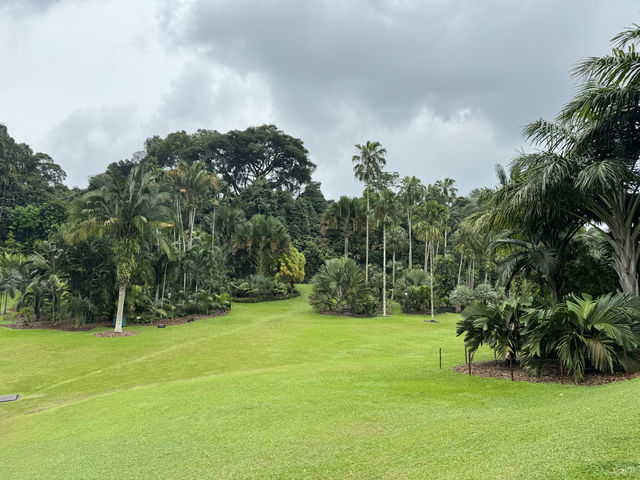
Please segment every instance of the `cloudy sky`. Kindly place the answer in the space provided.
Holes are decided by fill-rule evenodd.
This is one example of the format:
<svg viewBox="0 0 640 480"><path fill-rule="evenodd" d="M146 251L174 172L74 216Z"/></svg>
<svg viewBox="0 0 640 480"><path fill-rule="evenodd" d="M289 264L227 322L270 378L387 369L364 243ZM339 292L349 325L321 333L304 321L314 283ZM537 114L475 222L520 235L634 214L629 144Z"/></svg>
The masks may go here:
<svg viewBox="0 0 640 480"><path fill-rule="evenodd" d="M318 169L314 175L328 197L360 193L361 187L353 180L351 161L355 144L377 139L388 149L388 168L404 175L417 175L427 184L445 176L455 178L462 194L478 186L495 184L494 164L507 164L519 149L526 148L520 136L523 125L540 117L553 117L576 88L568 72L579 58L607 53L609 38L625 27L640 21L640 6L636 1L556 0L304 0L0 0L0 119L13 137L51 155L68 172L68 185L86 186L88 176L102 171L108 163L130 157L151 135L202 128L224 131L272 122L289 134L303 139Z"/></svg>

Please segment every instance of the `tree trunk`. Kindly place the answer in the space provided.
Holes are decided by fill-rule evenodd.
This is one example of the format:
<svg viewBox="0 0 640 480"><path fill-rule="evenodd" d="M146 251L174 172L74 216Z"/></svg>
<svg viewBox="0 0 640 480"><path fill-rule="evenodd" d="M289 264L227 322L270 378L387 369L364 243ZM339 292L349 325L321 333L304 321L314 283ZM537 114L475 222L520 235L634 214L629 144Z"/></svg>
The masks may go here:
<svg viewBox="0 0 640 480"><path fill-rule="evenodd" d="M395 282L396 262L396 254L395 249L392 256L392 299L395 299Z"/></svg>
<svg viewBox="0 0 640 480"><path fill-rule="evenodd" d="M475 285L475 257L476 256L472 257L472 261L471 280L470 278L471 286L471 290L473 290Z"/></svg>
<svg viewBox="0 0 640 480"><path fill-rule="evenodd" d="M189 213L188 237L188 250L192 250L193 240L193 235L195 219L195 207L191 207Z"/></svg>
<svg viewBox="0 0 640 480"><path fill-rule="evenodd" d="M424 265L424 273L426 274L428 271L428 244L425 240L425 246Z"/></svg>
<svg viewBox="0 0 640 480"><path fill-rule="evenodd" d="M155 302L157 303L159 299L159 293L160 285L158 284L156 285L155 298Z"/></svg>
<svg viewBox="0 0 640 480"><path fill-rule="evenodd" d="M408 267L410 271L412 268L412 216L410 211L409 209L407 210L408 214L408 222L409 232L408 230L409 238L409 248Z"/></svg>
<svg viewBox="0 0 640 480"><path fill-rule="evenodd" d="M383 225L383 316L387 317L386 304L386 227L387 226Z"/></svg>
<svg viewBox="0 0 640 480"><path fill-rule="evenodd" d="M433 279L434 281L433 272L433 260L434 262L433 255L434 255L433 248L433 244L431 241L431 249L430 247L431 252L430 273L430 283L431 305L431 318L432 322L435 322L434 313L434 298Z"/></svg>
<svg viewBox="0 0 640 480"><path fill-rule="evenodd" d="M167 265L168 261L166 262L165 262L163 279L162 290L162 298L161 302L163 307L164 307L165 289L166 283L166 277Z"/></svg>
<svg viewBox="0 0 640 480"><path fill-rule="evenodd" d="M461 283L461 274L463 262L464 255L461 253L458 276L457 282L457 286L459 286Z"/></svg>
<svg viewBox="0 0 640 480"><path fill-rule="evenodd" d="M630 294L638 296L637 267L638 257L640 251L631 239L631 235L629 234L621 241L616 241L613 245L614 249L613 258L614 269L618 275L620 285L623 293Z"/></svg>
<svg viewBox="0 0 640 480"><path fill-rule="evenodd" d="M6 315L7 311L8 297L9 297L8 293L6 293L4 299L4 315Z"/></svg>
<svg viewBox="0 0 640 480"><path fill-rule="evenodd" d="M116 323L115 327L114 332L118 333L122 333L122 324L124 304L125 297L126 291L126 284L121 284L119 288L119 294L117 310L116 319Z"/></svg>
<svg viewBox="0 0 640 480"><path fill-rule="evenodd" d="M211 249L212 253L214 249L215 227L215 223L216 209L215 206L213 210L212 221L212 227L211 238L212 236L211 243Z"/></svg>
<svg viewBox="0 0 640 480"><path fill-rule="evenodd" d="M345 236L344 241L344 257L347 258L348 258L348 236Z"/></svg>
<svg viewBox="0 0 640 480"><path fill-rule="evenodd" d="M365 282L368 283L368 276L369 254L369 212L370 208L369 193L369 185L367 184L366 192L367 200L366 223L366 249L365 272Z"/></svg>
<svg viewBox="0 0 640 480"><path fill-rule="evenodd" d="M447 243L447 239L448 233L445 227L444 236L444 241L443 254L446 255Z"/></svg>

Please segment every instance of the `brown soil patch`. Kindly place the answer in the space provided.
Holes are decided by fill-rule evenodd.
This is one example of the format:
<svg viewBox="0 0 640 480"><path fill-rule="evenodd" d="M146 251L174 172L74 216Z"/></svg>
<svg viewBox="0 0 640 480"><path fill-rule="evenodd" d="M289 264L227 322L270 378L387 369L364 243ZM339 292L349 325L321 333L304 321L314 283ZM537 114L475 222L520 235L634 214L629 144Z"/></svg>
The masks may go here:
<svg viewBox="0 0 640 480"><path fill-rule="evenodd" d="M99 337L105 337L109 338L114 337L125 337L137 335L140 333L136 331L126 330L128 331L118 332L120 333L110 331L108 332L98 332L93 334L94 336Z"/></svg>
<svg viewBox="0 0 640 480"><path fill-rule="evenodd" d="M514 365L513 371L514 381L525 381L539 383L560 383L576 385L576 384L572 377L565 376L561 377L558 364L556 362L544 366L540 375L530 374L522 370L519 365ZM471 375L476 376L488 377L511 380L511 373L509 364L501 360L472 362L471 369ZM598 385L640 377L640 372L629 374L622 372L607 373L593 372L586 372L584 381L577 384L583 386L589 386ZM452 367L451 370L455 371L462 374L468 374L468 364L463 364Z"/></svg>
<svg viewBox="0 0 640 480"><path fill-rule="evenodd" d="M89 331L99 327L108 327L113 328L113 322L108 320L101 320L89 323L76 328L74 319L64 321L53 324L49 322L25 322L24 319L16 319L17 321L13 323L0 325L0 326L13 329L52 329L66 331ZM159 324L163 324L167 326L176 325L187 323L197 320L219 316L227 314L230 310L220 310L204 315L190 315L168 319L159 320L147 323L143 322L139 323L127 320L127 325L139 327L148 326L156 326Z"/></svg>

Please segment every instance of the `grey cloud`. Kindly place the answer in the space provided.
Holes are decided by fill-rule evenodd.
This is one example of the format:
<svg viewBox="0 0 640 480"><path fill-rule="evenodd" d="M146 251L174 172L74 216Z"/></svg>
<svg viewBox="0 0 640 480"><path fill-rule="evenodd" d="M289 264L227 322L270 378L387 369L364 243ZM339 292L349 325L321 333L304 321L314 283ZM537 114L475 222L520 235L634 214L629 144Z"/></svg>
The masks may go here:
<svg viewBox="0 0 640 480"><path fill-rule="evenodd" d="M11 14L2 35L0 51L7 73L0 81L0 103L5 106L2 119L16 136L51 154L69 173L70 183L85 184L87 176L141 148L145 137L185 129L210 128L222 131L270 122L305 141L327 196L359 193L363 187L354 181L350 164L355 144L374 138L388 148L389 168L403 175L417 175L429 183L446 175L457 179L462 192L494 182L493 164L508 162L522 144L521 126L541 116L552 117L571 94L574 85L568 74L572 64L582 56L606 53L608 38L637 19L638 7L633 0L612 3L601 0L482 0L394 0L390 1L288 0L155 0L98 2L94 0L10 0L0 3L0 15Z"/></svg>
<svg viewBox="0 0 640 480"><path fill-rule="evenodd" d="M109 163L129 157L122 152L132 152L140 147L143 139L138 138L136 134L140 131L137 127L138 122L135 109L129 106L113 106L101 109L77 110L73 112L64 120L52 128L41 143L44 150L49 153L67 171L67 183L72 186L85 186L87 182L87 177L99 173L104 170Z"/></svg>
<svg viewBox="0 0 640 480"><path fill-rule="evenodd" d="M619 4L616 13L605 10L606 4L594 0L534 1L386 2L274 1L250 2L194 0L177 9L164 9L161 17L175 47L199 54L201 58L224 65L241 76L256 73L264 77L272 94L275 115L279 125L304 139L319 167L318 178L331 180L324 189L332 196L361 189L350 178L350 158L354 144L374 136L390 146L390 167L404 174L418 174L429 183L445 172L458 179L465 190L493 180L493 164L508 162L522 142L520 134L523 125L541 116L552 116L571 95L572 83L568 75L572 64L581 56L605 53L609 37L628 23L626 15L634 4ZM457 118L465 110L469 119L461 123ZM426 109L432 121L420 123Z"/></svg>

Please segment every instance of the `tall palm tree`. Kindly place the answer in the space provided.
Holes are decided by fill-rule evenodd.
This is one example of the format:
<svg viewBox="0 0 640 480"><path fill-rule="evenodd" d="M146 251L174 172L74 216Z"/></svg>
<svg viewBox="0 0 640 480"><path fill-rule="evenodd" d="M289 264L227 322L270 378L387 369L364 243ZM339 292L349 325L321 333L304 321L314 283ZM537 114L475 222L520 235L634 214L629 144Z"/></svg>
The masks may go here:
<svg viewBox="0 0 640 480"><path fill-rule="evenodd" d="M640 257L640 177L637 168L637 162L640 155L640 132L637 127L640 122L640 59L634 47L640 39L638 26L614 36L613 43L619 47L630 46L625 50L614 48L611 55L587 59L576 67L574 74L582 83L579 93L562 110L555 122L540 120L528 126L524 134L544 149L541 154L525 156L519 159L519 166L526 171L527 187L520 199L520 204L537 197L549 198L549 191L555 193L563 186L565 197L575 199L576 208L570 212L601 231L613 248L614 265L623 292L638 295L637 264Z"/></svg>
<svg viewBox="0 0 640 480"><path fill-rule="evenodd" d="M453 186L455 185L455 180L447 177L442 180L438 180L435 184L437 188L439 188L441 193L444 200L444 204L451 209L456 198L457 194L457 188ZM445 223L444 230L444 253L446 254L447 245L448 233L451 229L450 226Z"/></svg>
<svg viewBox="0 0 640 480"><path fill-rule="evenodd" d="M58 320L58 316L60 312L61 300L66 288L66 275L62 268L63 258L65 253L61 247L53 242L43 241L38 243L36 250L31 256L28 263L31 271L32 284L43 286L47 291L50 299L51 311L51 318L54 323ZM26 290L30 290L29 285Z"/></svg>
<svg viewBox="0 0 640 480"><path fill-rule="evenodd" d="M95 236L100 237L108 237L111 243L116 264L116 276L119 292L116 319L115 332L122 332L122 318L127 285L136 266L142 243L146 240L153 240L162 249L169 253L169 246L163 236L159 234L160 230L171 226L171 211L165 204L171 199L171 194L158 179L163 172L155 170L146 170L141 166L135 166L126 178L113 171L109 170L97 179L98 188L87 193L73 208L71 214L73 225L69 233L69 239L73 242Z"/></svg>
<svg viewBox="0 0 640 480"><path fill-rule="evenodd" d="M402 179L400 194L405 211L407 215L409 240L408 267L410 271L412 268L412 232L413 228L412 223L414 209L424 198L426 194L426 188L417 177L413 176L412 177L406 176Z"/></svg>
<svg viewBox="0 0 640 480"><path fill-rule="evenodd" d="M361 220L364 216L361 205L361 200L358 198L352 198L345 196L341 196L339 200L329 205L322 218L323 229L330 229L336 231L342 236L344 245L344 256L348 258L349 239L358 229Z"/></svg>
<svg viewBox="0 0 640 480"><path fill-rule="evenodd" d="M367 210L366 223L366 247L365 270L365 282L368 282L369 248L369 217L371 213L370 204L370 188L372 181L382 173L382 169L386 164L385 156L387 152L386 149L381 146L380 142L374 141L367 141L365 145L356 144L357 154L352 157L354 165L354 173L357 179L365 183L366 187L366 206Z"/></svg>
<svg viewBox="0 0 640 480"><path fill-rule="evenodd" d="M186 205L189 210L188 225L188 249L190 250L193 245L193 235L196 210L200 200L207 191L212 188L217 188L218 184L218 180L216 176L206 170L203 163L197 162L189 164L181 160L177 168L168 172L173 181L177 192L183 196Z"/></svg>
<svg viewBox="0 0 640 480"><path fill-rule="evenodd" d="M391 190L383 190L377 197L375 201L374 212L374 217L378 226L381 226L383 230L383 281L383 316L387 316L386 303L386 260L387 238L387 229L393 226L396 220L397 208L397 201L396 196Z"/></svg>
<svg viewBox="0 0 640 480"><path fill-rule="evenodd" d="M434 308L434 276L433 271L435 243L441 239L443 234L443 226L446 221L448 214L448 210L446 206L435 200L430 200L418 208L417 213L418 221L415 226L416 232L425 243L425 260L424 271L427 272L427 261L430 256L430 272L431 306L431 321L435 321Z"/></svg>
<svg viewBox="0 0 640 480"><path fill-rule="evenodd" d="M396 279L395 281L396 273L396 254L406 248L407 238L407 233L405 229L400 226L394 226L389 232L387 242L388 246L392 253L392 283L394 290L395 295L395 287Z"/></svg>

